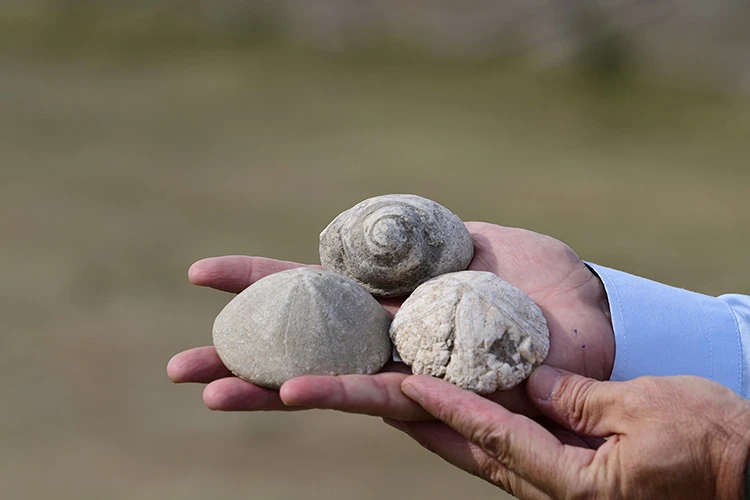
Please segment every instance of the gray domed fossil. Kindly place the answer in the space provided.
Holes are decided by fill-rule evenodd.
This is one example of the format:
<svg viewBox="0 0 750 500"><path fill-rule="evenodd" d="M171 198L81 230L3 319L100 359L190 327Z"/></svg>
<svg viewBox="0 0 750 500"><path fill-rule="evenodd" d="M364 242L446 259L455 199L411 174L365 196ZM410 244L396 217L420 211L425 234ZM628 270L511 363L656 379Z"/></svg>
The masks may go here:
<svg viewBox="0 0 750 500"><path fill-rule="evenodd" d="M215 320L213 331L214 346L223 363L237 376L253 383L272 388L278 388L288 379L303 375L334 375L354 373L374 374L391 358L392 348L388 333L390 317L378 302L363 288L353 281L338 274L310 268L296 268L265 277L246 289L227 304Z"/></svg>
<svg viewBox="0 0 750 500"><path fill-rule="evenodd" d="M513 387L528 377L533 369L544 361L549 349L549 335L546 321L539 307L520 290L490 272L464 271L442 275L424 283L409 296L395 316L390 328L391 339L404 362L411 367L413 373L437 376L463 388L484 394Z"/></svg>
<svg viewBox="0 0 750 500"><path fill-rule="evenodd" d="M422 283L438 275L466 269L473 258L473 244L471 236L462 221L445 207L431 200L414 195L385 195L365 200L337 216L320 234L320 257L323 268L348 276L364 286L369 292L378 297L390 297L407 295Z"/></svg>

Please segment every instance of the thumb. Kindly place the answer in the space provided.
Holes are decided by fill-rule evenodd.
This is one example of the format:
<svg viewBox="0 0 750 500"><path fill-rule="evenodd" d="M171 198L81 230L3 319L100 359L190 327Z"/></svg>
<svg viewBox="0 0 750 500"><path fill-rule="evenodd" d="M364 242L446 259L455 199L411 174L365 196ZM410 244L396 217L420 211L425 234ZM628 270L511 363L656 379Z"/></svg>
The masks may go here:
<svg viewBox="0 0 750 500"><path fill-rule="evenodd" d="M532 373L527 382L527 392L533 404L547 417L580 435L602 437L624 432L623 425L623 396L627 388L623 387L624 383L614 382L601 382L542 364Z"/></svg>

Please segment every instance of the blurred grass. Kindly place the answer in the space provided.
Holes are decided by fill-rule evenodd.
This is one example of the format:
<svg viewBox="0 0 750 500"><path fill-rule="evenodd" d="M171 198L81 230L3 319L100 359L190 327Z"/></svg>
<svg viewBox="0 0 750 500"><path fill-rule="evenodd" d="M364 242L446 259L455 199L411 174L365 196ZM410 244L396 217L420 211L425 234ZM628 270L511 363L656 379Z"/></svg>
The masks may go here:
<svg viewBox="0 0 750 500"><path fill-rule="evenodd" d="M279 9L271 2L249 2L235 5L232 12L226 12L226 6L209 9L189 0L154 2L149 0L128 2L92 2L76 0L54 0L46 2L10 2L0 8L0 51L47 54L63 51L78 50L86 52L98 51L143 56L153 52L181 52L209 48L238 49L278 42L285 38L283 25Z"/></svg>
<svg viewBox="0 0 750 500"><path fill-rule="evenodd" d="M657 78L634 78L620 84L597 86L570 73L533 71L517 61L469 64L327 54L260 44L249 50L154 51L146 57L119 57L108 51L64 51L53 58L10 51L0 58L0 231L2 235L0 309L5 326L0 372L7 410L1 413L0 498L236 498L344 498L477 497L494 492L489 486L448 467L372 419L327 413L228 415L210 413L202 407L199 388L170 386L163 372L166 361L177 350L209 343L212 319L230 296L189 287L184 274L191 261L209 255L243 253L309 262L317 260L317 234L336 214L368 196L406 191L434 198L467 220L482 220L544 232L566 241L586 259L706 293L750 292L750 228L749 103Z"/></svg>

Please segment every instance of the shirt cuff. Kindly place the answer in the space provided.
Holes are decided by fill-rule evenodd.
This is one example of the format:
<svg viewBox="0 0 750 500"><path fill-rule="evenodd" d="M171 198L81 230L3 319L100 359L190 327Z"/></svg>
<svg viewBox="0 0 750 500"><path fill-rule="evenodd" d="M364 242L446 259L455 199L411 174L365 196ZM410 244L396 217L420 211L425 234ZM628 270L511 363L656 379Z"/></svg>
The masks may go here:
<svg viewBox="0 0 750 500"><path fill-rule="evenodd" d="M616 346L615 360L611 380L621 381L643 376L693 375L711 379L742 395L743 362L741 337L736 318L730 307L723 300L663 284L587 262L603 282L609 301Z"/></svg>

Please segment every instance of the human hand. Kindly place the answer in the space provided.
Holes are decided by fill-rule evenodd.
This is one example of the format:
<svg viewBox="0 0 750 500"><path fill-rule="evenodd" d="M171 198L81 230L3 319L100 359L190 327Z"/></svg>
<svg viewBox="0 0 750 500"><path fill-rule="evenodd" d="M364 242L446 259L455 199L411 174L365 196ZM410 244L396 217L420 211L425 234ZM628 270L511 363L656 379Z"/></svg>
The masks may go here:
<svg viewBox="0 0 750 500"><path fill-rule="evenodd" d="M474 241L475 255L468 269L492 272L525 292L539 305L547 321L550 332L550 351L544 363L598 379L609 379L614 359L614 339L607 300L602 283L569 247L556 239L526 230L476 222L466 223ZM307 376L290 380L278 391L259 387L234 377L224 366L212 347L201 347L176 354L168 364L168 374L174 382L208 383L204 391L204 401L209 408L221 410L283 410L307 408L325 408L409 420L431 418L423 409L401 393L400 384L410 372L402 363L389 363L380 374L372 375L347 375L335 377ZM190 267L189 278L195 284L237 293L267 275L302 265L257 257L230 256L202 260ZM522 385L510 390L496 393L488 397L515 411L532 414L536 411L529 402ZM394 315L404 298L380 300L387 311Z"/></svg>
<svg viewBox="0 0 750 500"><path fill-rule="evenodd" d="M544 415L557 425L543 426L527 417L513 413L490 401L438 379L424 376L410 376L403 381L401 390L441 422L385 422L405 432L422 445L456 466L482 478L523 499L576 498L622 498L743 499L745 469L750 449L750 402L717 383L697 377L645 377L626 382L599 382L541 365L528 380L527 389L530 399Z"/></svg>

